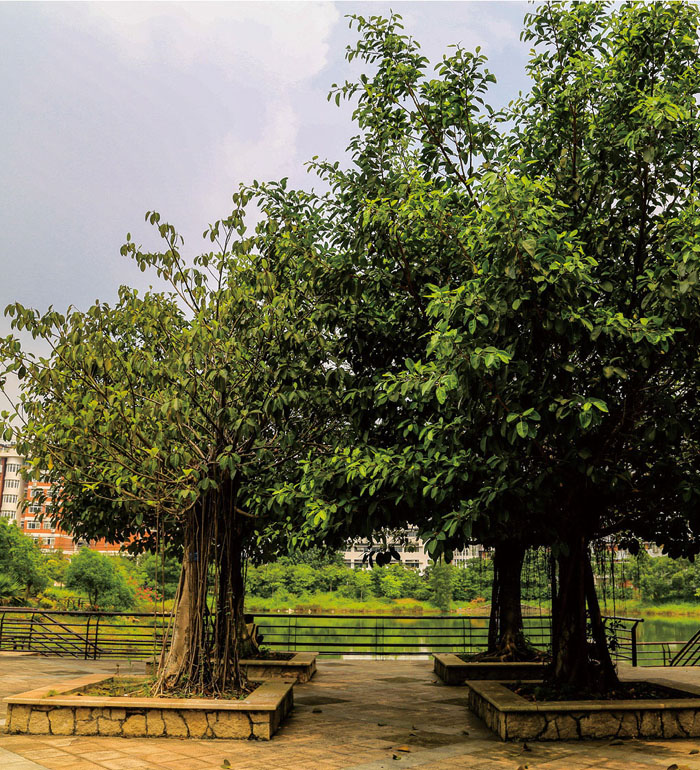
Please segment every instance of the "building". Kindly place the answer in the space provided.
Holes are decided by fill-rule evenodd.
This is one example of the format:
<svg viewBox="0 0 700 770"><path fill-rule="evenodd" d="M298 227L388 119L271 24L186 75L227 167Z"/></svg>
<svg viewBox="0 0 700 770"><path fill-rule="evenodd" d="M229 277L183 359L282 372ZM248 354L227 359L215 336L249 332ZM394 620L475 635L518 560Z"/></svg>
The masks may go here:
<svg viewBox="0 0 700 770"><path fill-rule="evenodd" d="M25 490L25 484L21 477L20 472L24 461L22 457L17 454L13 446L5 444L0 444L0 517L13 521L21 527L21 511Z"/></svg>
<svg viewBox="0 0 700 770"><path fill-rule="evenodd" d="M74 540L72 536L59 528L53 527L47 512L54 500L54 491L49 482L42 480L30 480L26 482L22 479L20 472L25 461L11 445L0 445L0 497L2 504L0 511L1 516L14 522L28 535L37 540L41 548L48 551L60 550L68 555L76 553L80 548L85 546L109 554L117 554L120 550L120 544L107 543L104 539L88 542Z"/></svg>
<svg viewBox="0 0 700 770"><path fill-rule="evenodd" d="M428 567L431 560L424 548L424 543L418 536L417 529L411 529L397 535L390 542L401 557L401 562L404 566L415 569L422 573ZM370 567L367 562L362 561L369 544L367 540L349 542L347 550L343 552L343 559L346 566L353 568ZM471 545L462 551L454 553L453 562L456 566L465 566L468 560L485 557L486 549L480 545Z"/></svg>

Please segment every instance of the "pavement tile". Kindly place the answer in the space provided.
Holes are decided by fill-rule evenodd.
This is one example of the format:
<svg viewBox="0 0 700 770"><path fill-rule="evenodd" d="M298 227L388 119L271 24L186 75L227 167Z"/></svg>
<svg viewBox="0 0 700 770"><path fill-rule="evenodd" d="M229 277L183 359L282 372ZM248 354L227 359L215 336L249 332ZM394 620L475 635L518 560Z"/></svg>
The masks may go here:
<svg viewBox="0 0 700 770"><path fill-rule="evenodd" d="M673 763L692 770L700 770L700 755L689 755L691 749L700 748L700 739L671 741L630 741L618 747L607 741L529 744L532 750L524 753L521 745L501 743L466 707L463 689L436 684L429 661L352 661L321 661L314 681L296 687L295 696L302 702L271 742L55 736L0 736L0 770L220 770L226 758L233 770L400 770L404 768L427 770L516 770L520 764L534 770L664 770ZM0 656L0 697L83 674L114 670L114 663ZM700 684L700 668L653 671ZM408 745L412 750L391 759L398 745ZM623 676L638 675L639 671L628 671ZM0 720L6 706L0 705Z"/></svg>

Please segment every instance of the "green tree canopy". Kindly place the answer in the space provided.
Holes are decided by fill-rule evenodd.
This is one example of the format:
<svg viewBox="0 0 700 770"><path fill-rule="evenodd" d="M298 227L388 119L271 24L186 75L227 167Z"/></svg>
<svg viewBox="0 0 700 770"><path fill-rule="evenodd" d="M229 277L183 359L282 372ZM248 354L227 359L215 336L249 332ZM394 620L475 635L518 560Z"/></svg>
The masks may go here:
<svg viewBox="0 0 700 770"><path fill-rule="evenodd" d="M113 558L87 548L82 548L71 560L65 571L64 578L66 587L84 592L87 596L92 609L128 609L134 605L134 596L124 577L118 569Z"/></svg>

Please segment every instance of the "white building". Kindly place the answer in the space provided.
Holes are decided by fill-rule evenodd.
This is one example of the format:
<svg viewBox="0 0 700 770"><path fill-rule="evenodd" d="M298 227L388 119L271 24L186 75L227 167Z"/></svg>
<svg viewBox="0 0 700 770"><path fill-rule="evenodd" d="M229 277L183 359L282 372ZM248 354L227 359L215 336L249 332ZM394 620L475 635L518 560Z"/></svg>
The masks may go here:
<svg viewBox="0 0 700 770"><path fill-rule="evenodd" d="M417 569L422 574L430 563L430 556L425 552L423 541L418 537L417 530L409 530L389 539L389 543L400 555L402 564L407 567ZM367 539L348 543L348 550L343 552L343 558L346 566L353 568L369 567L368 561L363 564L363 557L369 545ZM464 566L468 560L484 557L485 549L480 545L472 545L462 551L454 553L453 563L457 566ZM380 546L379 542L373 545Z"/></svg>
<svg viewBox="0 0 700 770"><path fill-rule="evenodd" d="M14 521L17 525L21 527L21 508L24 497L24 482L21 477L20 472L23 462L23 458L17 454L13 446L5 444L0 444L0 517Z"/></svg>

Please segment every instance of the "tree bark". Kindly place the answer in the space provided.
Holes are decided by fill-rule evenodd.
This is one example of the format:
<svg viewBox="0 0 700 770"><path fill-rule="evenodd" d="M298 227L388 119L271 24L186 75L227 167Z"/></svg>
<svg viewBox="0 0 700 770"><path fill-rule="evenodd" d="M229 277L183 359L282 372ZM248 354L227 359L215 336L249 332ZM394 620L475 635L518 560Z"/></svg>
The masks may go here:
<svg viewBox="0 0 700 770"><path fill-rule="evenodd" d="M590 670L586 628L585 571L588 543L582 535L570 537L565 550L557 556L558 578L558 591L555 614L553 618L553 678L557 684L583 688L589 684L588 678Z"/></svg>
<svg viewBox="0 0 700 770"><path fill-rule="evenodd" d="M165 639L155 692L178 690L197 695L217 695L243 689L248 682L240 668L241 648L247 637L244 614L243 536L230 499L219 492L205 499L189 512L185 528L183 563L172 621L169 648Z"/></svg>
<svg viewBox="0 0 700 770"><path fill-rule="evenodd" d="M525 546L515 541L504 541L496 546L494 553L494 576L488 640L488 656L502 660L516 661L531 658L533 651L525 639L521 602L521 574L526 550Z"/></svg>
<svg viewBox="0 0 700 770"><path fill-rule="evenodd" d="M587 552L585 566L585 588L588 611L596 652L595 657L600 667L599 682L600 689L607 690L620 684L616 670L610 655L604 623L601 615L599 603L595 586L595 582L589 553Z"/></svg>

